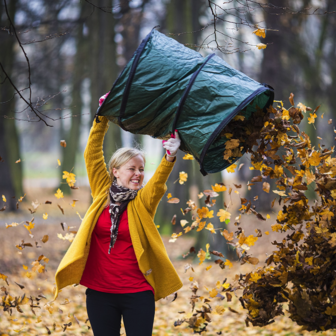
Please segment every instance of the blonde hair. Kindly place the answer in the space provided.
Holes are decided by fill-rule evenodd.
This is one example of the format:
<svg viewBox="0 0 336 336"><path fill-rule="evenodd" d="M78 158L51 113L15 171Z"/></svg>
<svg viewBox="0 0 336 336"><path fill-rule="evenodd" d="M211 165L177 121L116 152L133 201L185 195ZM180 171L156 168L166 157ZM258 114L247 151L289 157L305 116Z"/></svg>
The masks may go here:
<svg viewBox="0 0 336 336"><path fill-rule="evenodd" d="M138 148L124 147L123 148L119 148L112 156L109 162L109 172L112 183L114 179L116 179L113 173L113 168L119 169L122 165L126 164L129 160L136 156L141 155L144 161L144 163L146 163L145 154L142 150Z"/></svg>

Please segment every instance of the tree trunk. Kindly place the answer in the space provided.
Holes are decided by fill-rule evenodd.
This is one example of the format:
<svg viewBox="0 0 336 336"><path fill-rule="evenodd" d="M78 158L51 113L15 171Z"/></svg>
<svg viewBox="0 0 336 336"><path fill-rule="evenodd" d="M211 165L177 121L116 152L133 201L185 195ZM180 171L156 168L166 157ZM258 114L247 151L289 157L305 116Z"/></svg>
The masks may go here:
<svg viewBox="0 0 336 336"><path fill-rule="evenodd" d="M81 94L83 80L87 77L87 64L86 57L88 49L87 46L87 40L83 33L84 22L80 22L77 28L76 47L76 54L74 58L72 84L71 98L72 96L71 113L72 116L71 121L71 127L66 136L66 141L67 145L63 150L63 158L61 174L65 171L71 172L75 166L79 144L81 123L82 117L81 118L83 104ZM82 1L80 11L80 18L84 16L84 12L86 3ZM70 188L64 188L62 189L65 194L70 194Z"/></svg>
<svg viewBox="0 0 336 336"><path fill-rule="evenodd" d="M14 111L15 105L14 91L7 78L4 82L4 74L1 75L0 100L2 102L10 101L1 105L0 112L0 177L0 193L6 197L7 201L6 205L8 210L12 211L16 209L16 200L14 199L23 195L22 178L22 162L16 164L15 161L20 158L19 139L15 123L15 120L5 119L15 117ZM13 62L15 58L15 53L14 49L15 39L13 35L2 34L1 39L2 51L0 55L0 61L9 75L12 76L13 70ZM17 7L17 0L11 0L8 4L8 9L11 20L15 22L15 15ZM1 26L9 26L3 3L0 6L0 14Z"/></svg>

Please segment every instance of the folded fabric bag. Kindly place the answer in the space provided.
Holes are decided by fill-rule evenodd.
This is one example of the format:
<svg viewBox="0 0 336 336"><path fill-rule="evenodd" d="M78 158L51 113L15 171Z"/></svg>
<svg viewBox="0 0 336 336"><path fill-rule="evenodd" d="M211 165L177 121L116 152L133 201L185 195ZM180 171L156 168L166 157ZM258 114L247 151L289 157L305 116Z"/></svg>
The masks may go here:
<svg viewBox="0 0 336 336"><path fill-rule="evenodd" d="M272 87L259 83L231 67L223 60L214 54L204 57L199 53L186 47L175 40L153 29L142 42L115 82L107 97L97 111L97 115L102 115L125 130L135 134L144 134L160 139L168 140L174 129L178 130L181 141L181 150L186 153L192 154L199 163L202 174L213 173L223 170L232 164L236 159L223 160L223 153L225 144L229 139L224 136L220 136L221 131L239 112L243 112L244 118L251 119L256 111L262 109L266 114L266 109L273 104L274 94Z"/></svg>

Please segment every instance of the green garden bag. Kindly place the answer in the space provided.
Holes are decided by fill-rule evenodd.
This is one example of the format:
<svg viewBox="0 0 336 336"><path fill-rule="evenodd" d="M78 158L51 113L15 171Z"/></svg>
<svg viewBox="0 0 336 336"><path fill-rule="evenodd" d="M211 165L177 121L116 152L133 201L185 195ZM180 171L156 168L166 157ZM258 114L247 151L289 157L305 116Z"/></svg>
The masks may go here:
<svg viewBox="0 0 336 336"><path fill-rule="evenodd" d="M243 109L245 118L253 118L253 114L259 106L266 114L266 109L273 104L274 94L273 89L266 84L261 84L252 79L228 65L224 60L214 54L204 57L199 53L186 47L175 40L153 29L142 42L115 82L107 97L97 111L97 115L103 115L126 131L136 134L150 135L154 138L168 140L177 128L181 141L181 150L186 153L192 154L200 165L200 169L203 175L218 172L230 166L236 159L230 162L223 159L224 146L227 138L219 135L225 126Z"/></svg>

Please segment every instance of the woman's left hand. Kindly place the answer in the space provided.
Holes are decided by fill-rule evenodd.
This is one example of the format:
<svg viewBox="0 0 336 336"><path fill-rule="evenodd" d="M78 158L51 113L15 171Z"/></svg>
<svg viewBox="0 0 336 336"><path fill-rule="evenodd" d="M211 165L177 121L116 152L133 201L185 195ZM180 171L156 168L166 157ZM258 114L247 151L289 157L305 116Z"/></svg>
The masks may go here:
<svg viewBox="0 0 336 336"><path fill-rule="evenodd" d="M168 156L175 157L180 146L181 142L180 138L179 137L178 132L176 129L174 134L173 136L172 134L170 139L166 141L162 141L164 149L165 148L167 152L167 154Z"/></svg>

